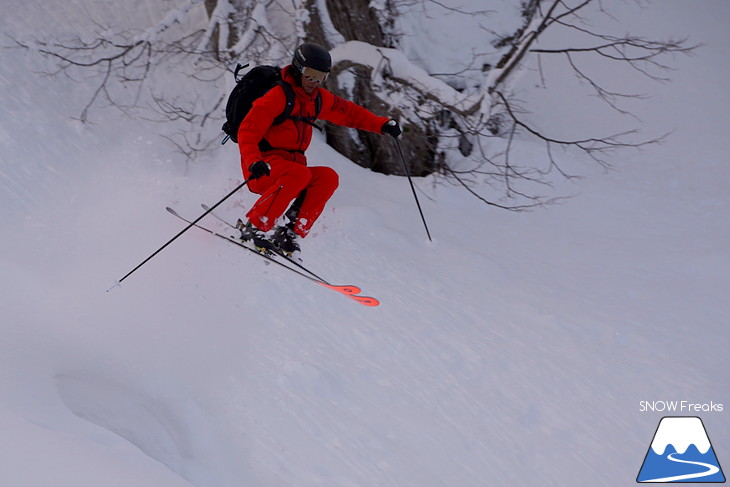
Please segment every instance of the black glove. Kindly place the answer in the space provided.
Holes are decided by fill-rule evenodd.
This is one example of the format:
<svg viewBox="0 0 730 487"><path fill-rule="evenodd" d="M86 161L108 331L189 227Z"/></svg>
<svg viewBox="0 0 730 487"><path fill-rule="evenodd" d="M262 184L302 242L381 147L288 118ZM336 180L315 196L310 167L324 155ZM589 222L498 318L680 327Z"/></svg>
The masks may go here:
<svg viewBox="0 0 730 487"><path fill-rule="evenodd" d="M249 166L250 178L253 179L257 179L265 175L268 176L270 175L270 167L264 160L260 160L253 163Z"/></svg>
<svg viewBox="0 0 730 487"><path fill-rule="evenodd" d="M402 132L400 126L396 120L391 119L382 126L381 130L382 134L386 135L386 134L396 138L400 136Z"/></svg>

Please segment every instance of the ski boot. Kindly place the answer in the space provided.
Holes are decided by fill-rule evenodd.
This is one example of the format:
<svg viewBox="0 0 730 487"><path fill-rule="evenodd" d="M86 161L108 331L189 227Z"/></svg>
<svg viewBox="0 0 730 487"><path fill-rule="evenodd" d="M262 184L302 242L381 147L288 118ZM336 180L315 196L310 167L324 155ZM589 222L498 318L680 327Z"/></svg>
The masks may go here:
<svg viewBox="0 0 730 487"><path fill-rule="evenodd" d="M267 239L266 235L257 228L250 222L243 223L243 222L240 218L237 222L236 227L241 233L240 239L244 242L252 242L257 251L266 254L273 254L277 249L274 243Z"/></svg>
<svg viewBox="0 0 730 487"><path fill-rule="evenodd" d="M300 251L300 247L296 241L297 236L290 225L286 225L284 226L279 226L275 231L271 239L271 243L275 246L277 250L288 257L292 257L293 254Z"/></svg>

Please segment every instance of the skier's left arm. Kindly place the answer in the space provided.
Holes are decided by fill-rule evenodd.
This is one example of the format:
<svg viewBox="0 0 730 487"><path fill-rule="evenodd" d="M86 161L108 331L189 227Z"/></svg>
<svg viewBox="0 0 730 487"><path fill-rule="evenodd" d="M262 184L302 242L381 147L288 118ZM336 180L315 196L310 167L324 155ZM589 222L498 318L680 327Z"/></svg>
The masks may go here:
<svg viewBox="0 0 730 487"><path fill-rule="evenodd" d="M320 90L322 98L322 108L318 118L329 121L336 124L352 128L383 134L383 127L392 120L387 117L378 116L366 109L350 101L344 99L326 90Z"/></svg>

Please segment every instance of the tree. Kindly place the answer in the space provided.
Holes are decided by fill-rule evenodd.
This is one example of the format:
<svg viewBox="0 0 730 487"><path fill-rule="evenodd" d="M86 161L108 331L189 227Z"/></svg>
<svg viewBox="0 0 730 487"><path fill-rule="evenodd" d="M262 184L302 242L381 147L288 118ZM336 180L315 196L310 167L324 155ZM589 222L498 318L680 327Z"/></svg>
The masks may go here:
<svg viewBox="0 0 730 487"><path fill-rule="evenodd" d="M632 35L613 35L593 30L585 19L605 12L599 0L523 0L513 13L510 32L496 32L486 27L494 11L458 9L436 0L292 0L288 3L265 0L185 0L144 31L136 32L101 27L95 37L66 40L15 41L23 47L33 47L58 61L58 71L72 74L78 70L95 70L98 85L79 118L87 122L91 108L104 101L133 116L153 116L156 120L178 122L179 132L167 136L189 159L217 142L227 92L231 89L230 69L242 58L252 63L288 64L293 48L305 38L329 47L335 64L327 88L372 110L400 119L405 129L402 142L411 173L418 176L435 174L462 186L488 204L510 209L521 209L549 201L537 195L533 186L547 183L550 172L570 178L555 154L555 147L574 148L599 164L606 164L604 155L610 151L656 142L659 138L635 141L634 130L597 137L560 138L532 127L527 112L514 100L513 91L527 59L538 57L543 64L562 57L566 67L611 108L622 112L620 100L637 95L612 90L582 67L587 56L629 67L655 80L667 67L662 61L668 55L693 51L686 40L655 41ZM400 20L417 9L443 9L451 14L484 20L478 44L488 46L497 62L486 64L478 46L469 46L473 57L460 73L434 73L406 57L401 47L409 34ZM326 127L328 143L361 166L389 174L404 174L392 140L335 126ZM530 137L544 143L546 164L513 160L513 141L518 137ZM577 35L570 46L540 46L540 41L549 34L564 29ZM159 89L150 79L174 66L186 82ZM500 189L502 197L488 198L478 195L470 182L483 180ZM194 21L203 9L206 21ZM464 81L470 72L471 85Z"/></svg>

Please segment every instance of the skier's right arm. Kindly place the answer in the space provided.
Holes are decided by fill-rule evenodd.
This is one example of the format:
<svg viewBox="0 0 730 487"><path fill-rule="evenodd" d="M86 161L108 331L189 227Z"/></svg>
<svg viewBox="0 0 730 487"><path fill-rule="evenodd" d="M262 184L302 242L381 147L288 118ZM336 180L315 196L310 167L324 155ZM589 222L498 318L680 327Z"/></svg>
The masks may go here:
<svg viewBox="0 0 730 487"><path fill-rule="evenodd" d="M255 162L263 159L261 152L259 148L259 143L272 125L274 120L279 114L283 112L286 102L286 98L283 90L279 85L270 90L263 96L255 100L251 109L241 123L238 130L238 142L241 155L241 163L246 169Z"/></svg>

